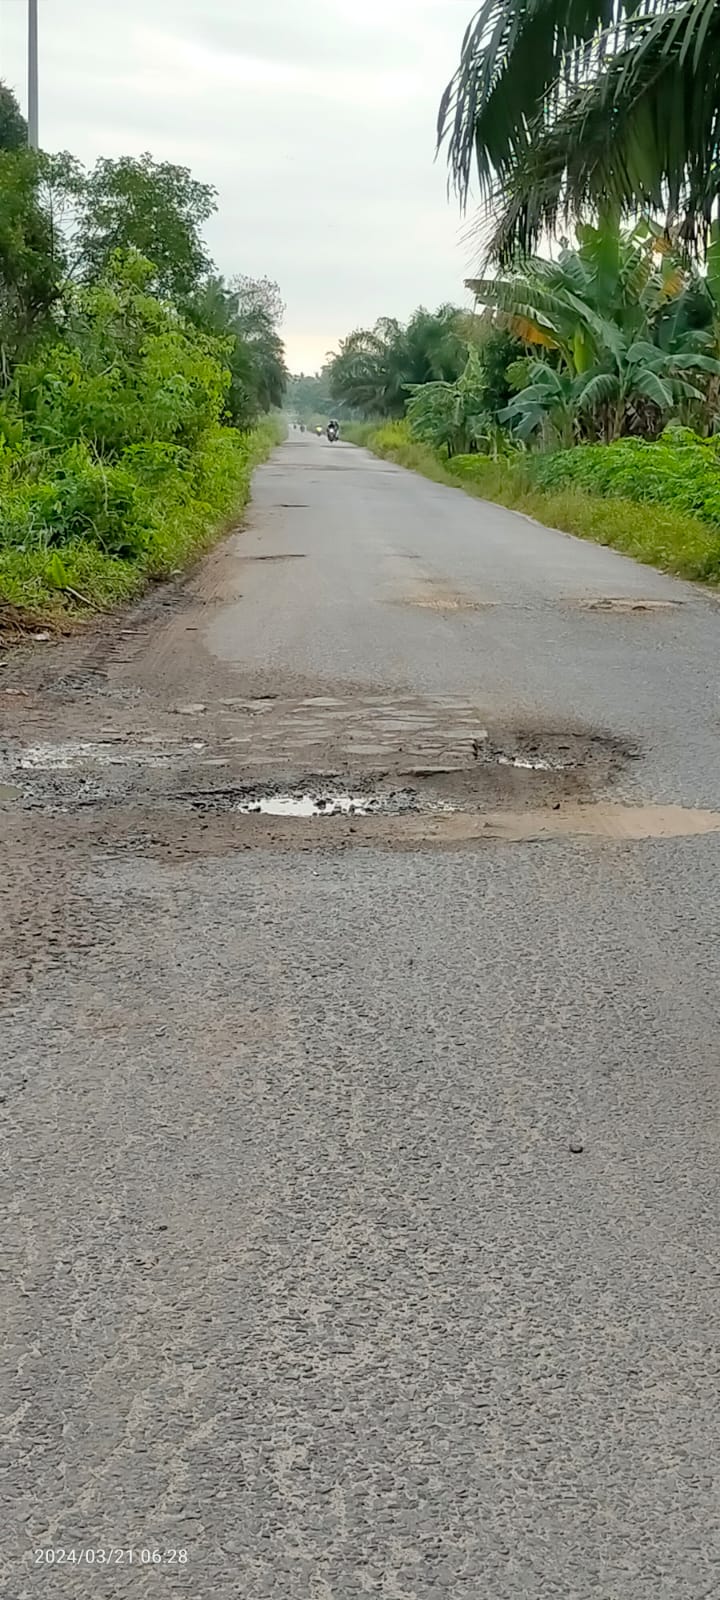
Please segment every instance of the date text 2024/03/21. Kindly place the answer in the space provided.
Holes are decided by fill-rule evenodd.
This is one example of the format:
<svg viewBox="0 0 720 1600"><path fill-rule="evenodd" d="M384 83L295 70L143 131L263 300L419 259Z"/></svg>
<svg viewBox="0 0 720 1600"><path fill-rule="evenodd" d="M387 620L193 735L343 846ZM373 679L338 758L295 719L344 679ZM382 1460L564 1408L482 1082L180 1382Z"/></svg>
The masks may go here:
<svg viewBox="0 0 720 1600"><path fill-rule="evenodd" d="M60 1565L64 1564L85 1565L185 1565L188 1561L187 1549L176 1548L160 1549L154 1547L130 1546L90 1546L86 1547L40 1547L33 1550L34 1565Z"/></svg>

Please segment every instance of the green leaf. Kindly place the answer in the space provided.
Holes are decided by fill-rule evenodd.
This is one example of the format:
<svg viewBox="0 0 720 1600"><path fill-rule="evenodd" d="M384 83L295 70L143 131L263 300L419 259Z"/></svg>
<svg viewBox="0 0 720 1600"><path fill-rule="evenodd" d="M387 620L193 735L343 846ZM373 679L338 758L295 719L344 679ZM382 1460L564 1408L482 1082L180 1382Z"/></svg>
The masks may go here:
<svg viewBox="0 0 720 1600"><path fill-rule="evenodd" d="M633 374L632 385L632 395L641 395L655 403L662 410L672 409L673 399L671 388L653 372L648 369L639 369Z"/></svg>
<svg viewBox="0 0 720 1600"><path fill-rule="evenodd" d="M620 390L620 382L617 374L606 372L600 372L590 378L577 395L575 403L579 412L590 410L617 398Z"/></svg>

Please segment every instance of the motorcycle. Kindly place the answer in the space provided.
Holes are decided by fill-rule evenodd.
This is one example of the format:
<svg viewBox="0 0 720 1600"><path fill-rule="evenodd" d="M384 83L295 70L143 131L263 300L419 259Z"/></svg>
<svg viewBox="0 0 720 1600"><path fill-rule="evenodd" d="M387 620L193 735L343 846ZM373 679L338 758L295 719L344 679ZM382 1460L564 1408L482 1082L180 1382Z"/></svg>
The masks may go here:
<svg viewBox="0 0 720 1600"><path fill-rule="evenodd" d="M328 440L331 443L336 441L339 436L339 430L337 426L332 424L329 424L326 431Z"/></svg>

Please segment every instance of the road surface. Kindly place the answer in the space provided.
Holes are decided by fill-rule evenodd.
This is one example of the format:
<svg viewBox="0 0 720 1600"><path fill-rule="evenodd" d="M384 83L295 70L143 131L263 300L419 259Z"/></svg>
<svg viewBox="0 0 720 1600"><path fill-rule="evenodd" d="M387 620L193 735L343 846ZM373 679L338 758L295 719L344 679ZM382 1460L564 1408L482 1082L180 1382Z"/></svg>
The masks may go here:
<svg viewBox="0 0 720 1600"><path fill-rule="evenodd" d="M712 596L351 449L293 436L258 473L247 524L180 585L158 591L117 625L12 658L3 670L0 800L7 958L3 984L4 1375L0 1594L133 1597L180 1593L203 1600L699 1600L720 1595L717 952L720 947L720 615Z"/></svg>

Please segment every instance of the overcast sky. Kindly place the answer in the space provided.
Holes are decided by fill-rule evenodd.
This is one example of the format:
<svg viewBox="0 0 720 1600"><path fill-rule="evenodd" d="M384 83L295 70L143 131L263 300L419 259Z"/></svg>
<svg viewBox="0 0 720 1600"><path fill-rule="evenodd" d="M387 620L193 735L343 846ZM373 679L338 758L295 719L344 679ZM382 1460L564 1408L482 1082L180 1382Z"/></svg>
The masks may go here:
<svg viewBox="0 0 720 1600"><path fill-rule="evenodd" d="M434 163L434 130L438 99L454 68L474 0L40 0L40 138L45 149L69 149L88 164L100 155L144 152L188 166L219 190L219 211L206 230L210 249L222 273L244 272L277 278L287 305L284 333L291 370L315 370L343 334L384 314L405 318L419 302L433 307L447 299L468 303L462 280L473 264L455 200L447 198L445 162ZM0 0L0 72L26 108L26 0Z"/></svg>

